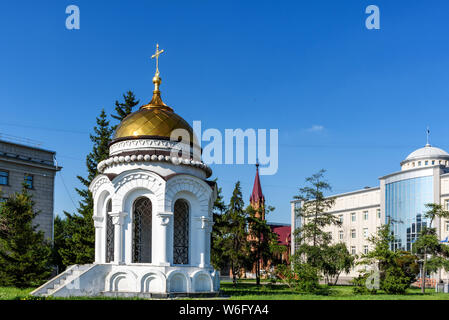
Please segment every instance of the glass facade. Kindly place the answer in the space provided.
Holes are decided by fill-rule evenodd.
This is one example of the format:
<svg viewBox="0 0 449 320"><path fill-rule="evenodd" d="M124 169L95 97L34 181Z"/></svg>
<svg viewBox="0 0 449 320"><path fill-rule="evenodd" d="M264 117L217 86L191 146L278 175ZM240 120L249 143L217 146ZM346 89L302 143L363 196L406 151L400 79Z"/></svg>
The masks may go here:
<svg viewBox="0 0 449 320"><path fill-rule="evenodd" d="M433 189L433 176L421 177L403 180L387 184L385 187L385 200L386 224L390 218L395 239L391 246L395 250L405 250L410 251L412 248L412 244L416 239L421 229L427 222L423 215L426 211L425 204L434 202Z"/></svg>

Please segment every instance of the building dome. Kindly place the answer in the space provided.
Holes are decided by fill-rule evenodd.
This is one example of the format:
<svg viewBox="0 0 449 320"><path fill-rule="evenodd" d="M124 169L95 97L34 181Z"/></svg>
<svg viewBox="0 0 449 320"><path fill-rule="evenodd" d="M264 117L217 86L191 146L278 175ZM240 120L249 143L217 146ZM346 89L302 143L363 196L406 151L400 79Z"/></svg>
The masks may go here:
<svg viewBox="0 0 449 320"><path fill-rule="evenodd" d="M175 113L172 108L166 105L162 100L159 88L162 81L159 75L159 71L157 68L153 81L155 88L153 92L152 100L146 105L141 106L139 110L132 113L122 120L116 130L113 138L113 142L124 140L144 138L152 138L165 140L169 140L173 131L177 129L182 129L187 131L191 144L196 141L192 128L184 119Z"/></svg>
<svg viewBox="0 0 449 320"><path fill-rule="evenodd" d="M430 144L426 144L425 147L417 149L408 155L405 160L401 162L401 165L403 170L417 167L433 165L441 165L448 166L449 154L445 151L439 148L431 146Z"/></svg>
<svg viewBox="0 0 449 320"><path fill-rule="evenodd" d="M418 149L413 152L409 154L405 160L408 161L431 158L440 158L449 159L449 154L445 151L439 148L435 147L433 147L429 144L428 143L425 147Z"/></svg>
<svg viewBox="0 0 449 320"><path fill-rule="evenodd" d="M191 142L193 142L193 131L190 125L181 117L175 113L173 111L170 107L165 106L155 106L150 103L150 104L143 106L137 111L131 114L124 119L117 128L114 135L114 140L123 140L128 138L132 139L146 137L152 137L156 138L169 139L172 132L177 129L183 129L187 131Z"/></svg>
<svg viewBox="0 0 449 320"><path fill-rule="evenodd" d="M201 149L200 144L193 131L192 126L162 101L161 94L159 87L162 81L157 67L153 80L154 86L153 96L150 102L123 119L116 129L109 147L109 158L99 162L97 168L100 173L115 175L120 173L124 166L128 165L132 167L157 172L160 176L169 177L178 174L189 174L204 179L210 177L212 173L210 167L201 160ZM157 46L156 59L161 52Z"/></svg>

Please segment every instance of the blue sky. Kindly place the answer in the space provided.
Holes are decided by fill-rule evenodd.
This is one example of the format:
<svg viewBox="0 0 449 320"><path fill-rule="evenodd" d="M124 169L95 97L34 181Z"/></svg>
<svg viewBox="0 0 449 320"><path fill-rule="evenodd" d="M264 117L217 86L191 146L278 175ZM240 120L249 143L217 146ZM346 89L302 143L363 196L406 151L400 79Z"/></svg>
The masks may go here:
<svg viewBox="0 0 449 320"><path fill-rule="evenodd" d="M72 1L8 1L0 4L0 88L1 106L0 133L42 141L44 148L57 151L58 162L64 167L60 177L56 177L55 212L72 211L78 199L74 188L79 186L76 175L85 173L85 156L91 149L89 134L102 107L111 114L115 102L126 90L133 90L143 104L151 99L154 64L149 58L154 51L156 41L166 51L160 61L163 100L189 122L201 120L204 128L279 128L279 169L277 175L261 177L262 187L268 203L277 209L267 219L277 222L290 222L289 202L307 177L322 168L327 169L327 178L337 193L378 185L377 177L399 170L399 164L409 153L425 144L425 128L430 125L432 145L449 150L448 106L449 102L449 29L447 21L448 1L322 1ZM214 173L228 200L236 180L241 180L245 201L249 199L255 172L254 165L213 166ZM67 30L65 7L71 4L79 5L81 13L81 30ZM380 30L367 30L365 9L370 3L380 7Z"/></svg>

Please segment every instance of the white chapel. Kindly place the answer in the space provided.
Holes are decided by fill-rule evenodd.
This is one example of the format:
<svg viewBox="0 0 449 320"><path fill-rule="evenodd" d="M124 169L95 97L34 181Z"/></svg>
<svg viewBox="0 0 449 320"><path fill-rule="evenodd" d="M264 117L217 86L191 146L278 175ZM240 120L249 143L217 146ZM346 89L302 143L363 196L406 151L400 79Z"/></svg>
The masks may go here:
<svg viewBox="0 0 449 320"><path fill-rule="evenodd" d="M137 296L166 296L201 293L216 294L219 290L219 274L210 264L211 231L213 222L212 209L216 196L216 184L206 179L211 176L211 169L201 161L201 149L189 124L162 101L159 88L161 81L157 60L163 51L156 48L156 72L153 81L155 87L151 101L124 119L117 128L110 146L108 158L98 164L99 175L93 180L90 186L94 201L95 251L95 262L90 265L75 265L34 291L35 295L71 296L88 295ZM185 143L184 139L174 140L170 138L173 132L186 136L190 142Z"/></svg>

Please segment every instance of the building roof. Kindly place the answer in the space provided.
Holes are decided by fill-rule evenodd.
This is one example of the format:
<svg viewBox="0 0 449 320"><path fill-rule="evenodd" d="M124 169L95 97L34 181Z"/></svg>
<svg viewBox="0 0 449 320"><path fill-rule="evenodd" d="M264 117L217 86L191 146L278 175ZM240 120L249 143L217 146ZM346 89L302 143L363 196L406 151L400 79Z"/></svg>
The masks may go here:
<svg viewBox="0 0 449 320"><path fill-rule="evenodd" d="M291 242L291 227L290 225L286 225L272 224L268 223L272 231L278 235L279 244L282 245L289 246Z"/></svg>
<svg viewBox="0 0 449 320"><path fill-rule="evenodd" d="M252 193L250 197L250 202L252 203L256 203L260 201L264 202L265 201L264 194L263 196L260 180L258 168L259 166L260 165L256 164L256 174L253 187Z"/></svg>
<svg viewBox="0 0 449 320"><path fill-rule="evenodd" d="M449 159L449 154L445 151L441 149L436 147L432 147L430 144L426 144L426 146L418 149L409 154L405 160L406 162L416 160L430 158L445 158Z"/></svg>
<svg viewBox="0 0 449 320"><path fill-rule="evenodd" d="M140 107L140 109L130 114L121 121L114 133L113 142L123 140L132 139L149 138L166 140L170 140L175 130L180 129L176 134L176 140L179 136L183 136L184 141L188 138L190 144L197 143L197 140L191 127L182 117L173 112L172 108L168 106L162 101L161 94L159 87L162 81L157 64L153 82L155 86L152 99L149 103ZM188 137L184 137L184 133L188 133Z"/></svg>

